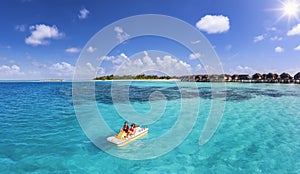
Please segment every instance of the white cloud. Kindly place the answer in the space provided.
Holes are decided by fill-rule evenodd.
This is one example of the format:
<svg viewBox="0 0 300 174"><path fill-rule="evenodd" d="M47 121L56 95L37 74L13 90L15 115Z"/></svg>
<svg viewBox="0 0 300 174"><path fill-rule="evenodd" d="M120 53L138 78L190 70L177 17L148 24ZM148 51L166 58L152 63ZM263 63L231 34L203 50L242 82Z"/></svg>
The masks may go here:
<svg viewBox="0 0 300 174"><path fill-rule="evenodd" d="M116 56L103 56L99 58L98 59L98 60L103 61L110 61L114 64L120 64L129 59L125 53L121 53L120 55Z"/></svg>
<svg viewBox="0 0 300 174"><path fill-rule="evenodd" d="M288 37L289 36L300 35L300 22L299 24L295 26L290 30L287 32Z"/></svg>
<svg viewBox="0 0 300 174"><path fill-rule="evenodd" d="M97 75L104 75L105 73L105 69L101 67L98 67L97 71Z"/></svg>
<svg viewBox="0 0 300 174"><path fill-rule="evenodd" d="M87 62L86 65L88 67L88 71L91 71L93 73L97 73L98 75L103 74L105 73L105 69L101 67L95 67L89 62Z"/></svg>
<svg viewBox="0 0 300 174"><path fill-rule="evenodd" d="M201 73L206 70L204 68L201 64L197 64L196 67L195 73L196 71L196 73L200 73L201 71Z"/></svg>
<svg viewBox="0 0 300 174"><path fill-rule="evenodd" d="M3 73L16 74L20 73L20 67L16 65L12 65L11 67L6 65L2 65L0 68L0 72Z"/></svg>
<svg viewBox="0 0 300 174"><path fill-rule="evenodd" d="M25 75L25 73L21 71L20 67L16 65L9 66L5 65L1 65L3 66L0 66L0 79L15 79L19 77L17 76L21 76Z"/></svg>
<svg viewBox="0 0 300 174"><path fill-rule="evenodd" d="M191 53L189 56L189 57L190 60L194 60L202 57L203 56L199 53Z"/></svg>
<svg viewBox="0 0 300 174"><path fill-rule="evenodd" d="M275 52L278 53L280 53L284 51L284 49L282 47L278 46L275 48Z"/></svg>
<svg viewBox="0 0 300 174"><path fill-rule="evenodd" d="M78 16L79 19L86 19L89 13L90 13L89 10L88 10L85 8L84 8L80 10Z"/></svg>
<svg viewBox="0 0 300 174"><path fill-rule="evenodd" d="M271 37L270 40L273 41L282 41L284 39L282 37L274 36L275 37Z"/></svg>
<svg viewBox="0 0 300 174"><path fill-rule="evenodd" d="M277 31L277 28L275 27L271 27L266 29L268 31Z"/></svg>
<svg viewBox="0 0 300 174"><path fill-rule="evenodd" d="M221 15L207 15L203 17L196 23L196 26L197 28L206 32L209 34L220 33L226 32L229 30L230 26L229 22L229 18L225 16Z"/></svg>
<svg viewBox="0 0 300 174"><path fill-rule="evenodd" d="M96 68L89 62L87 62L86 65L90 71L96 71L98 69Z"/></svg>
<svg viewBox="0 0 300 174"><path fill-rule="evenodd" d="M111 61L116 58L114 57L116 56L103 56L99 58L98 59L98 60L103 61Z"/></svg>
<svg viewBox="0 0 300 174"><path fill-rule="evenodd" d="M121 53L119 56L115 57L114 56L112 60L111 60L113 64L120 64L127 60L128 60L128 58L126 54L125 53Z"/></svg>
<svg viewBox="0 0 300 174"><path fill-rule="evenodd" d="M117 34L116 38L118 39L119 43L121 43L129 38L130 35L129 35L123 30L124 29L119 26L116 26L114 29L114 30Z"/></svg>
<svg viewBox="0 0 300 174"><path fill-rule="evenodd" d="M95 48L91 46L90 45L87 49L87 51L90 53L94 53L92 52L96 51L96 48Z"/></svg>
<svg viewBox="0 0 300 174"><path fill-rule="evenodd" d="M118 26L117 25L114 29L115 32L119 33L123 33L124 32L122 28Z"/></svg>
<svg viewBox="0 0 300 174"><path fill-rule="evenodd" d="M26 30L26 29L25 25L21 24L23 25L19 25L15 26L15 30L22 32L25 32Z"/></svg>
<svg viewBox="0 0 300 174"><path fill-rule="evenodd" d="M254 69L251 67L238 65L236 68L232 69L229 70L231 74L247 74L251 75L257 72L259 72L259 71Z"/></svg>
<svg viewBox="0 0 300 174"><path fill-rule="evenodd" d="M194 40L196 41L191 41L191 44L197 44L201 42L201 40Z"/></svg>
<svg viewBox="0 0 300 174"><path fill-rule="evenodd" d="M162 58L158 57L154 59L149 56L147 52L143 58L138 58L133 60L131 59L127 59L123 64L118 67L117 74L121 75L132 74L130 75L135 75L147 72L158 72L169 75L178 75L189 74L191 70L191 65L181 60L178 60L168 55L167 55L163 57Z"/></svg>
<svg viewBox="0 0 300 174"><path fill-rule="evenodd" d="M293 50L300 51L300 45L298 45L298 46L294 48L295 49Z"/></svg>
<svg viewBox="0 0 300 174"><path fill-rule="evenodd" d="M260 41L264 40L264 35L260 35L253 38L255 39L253 40L255 43Z"/></svg>
<svg viewBox="0 0 300 174"><path fill-rule="evenodd" d="M145 66L150 67L155 67L156 64L155 63L148 54L148 52L144 51L145 57L144 56L143 61L145 65Z"/></svg>
<svg viewBox="0 0 300 174"><path fill-rule="evenodd" d="M75 69L75 67L70 64L65 62L60 62L62 63L56 63L50 66L49 69L50 69L52 74L59 76L69 76L73 75L73 73Z"/></svg>
<svg viewBox="0 0 300 174"><path fill-rule="evenodd" d="M57 27L55 25L53 26L48 26L44 24L38 24L40 25L30 26L31 35L25 39L25 43L31 45L35 46L40 45L46 45L50 43L47 39L57 39L63 36L63 34L59 32Z"/></svg>
<svg viewBox="0 0 300 174"><path fill-rule="evenodd" d="M80 48L72 47L71 48L67 48L65 51L68 53L77 53L81 51L81 49Z"/></svg>
<svg viewBox="0 0 300 174"><path fill-rule="evenodd" d="M121 53L120 56L121 57L125 59L128 58L126 54L125 53Z"/></svg>

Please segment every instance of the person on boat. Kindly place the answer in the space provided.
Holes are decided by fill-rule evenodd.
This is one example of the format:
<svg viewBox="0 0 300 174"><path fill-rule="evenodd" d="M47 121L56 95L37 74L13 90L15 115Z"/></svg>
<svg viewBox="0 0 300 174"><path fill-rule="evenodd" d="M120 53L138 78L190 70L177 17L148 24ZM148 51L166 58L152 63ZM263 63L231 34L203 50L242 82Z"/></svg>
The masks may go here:
<svg viewBox="0 0 300 174"><path fill-rule="evenodd" d="M122 129L124 132L128 133L129 129L128 123L129 122L125 121Z"/></svg>
<svg viewBox="0 0 300 174"><path fill-rule="evenodd" d="M117 138L122 139L124 139L128 138L129 128L128 123L129 122L125 121L123 127L122 129L121 127L119 134L118 133Z"/></svg>
<svg viewBox="0 0 300 174"><path fill-rule="evenodd" d="M133 122L131 125L131 128L129 129L128 136L131 136L135 134L136 130L135 131L136 126Z"/></svg>

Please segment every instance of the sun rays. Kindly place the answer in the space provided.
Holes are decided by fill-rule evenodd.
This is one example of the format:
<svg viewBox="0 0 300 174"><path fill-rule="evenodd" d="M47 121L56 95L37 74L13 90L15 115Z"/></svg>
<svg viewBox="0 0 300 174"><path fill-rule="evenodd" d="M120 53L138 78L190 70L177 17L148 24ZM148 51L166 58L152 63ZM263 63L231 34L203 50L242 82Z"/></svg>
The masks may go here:
<svg viewBox="0 0 300 174"><path fill-rule="evenodd" d="M299 21L300 4L299 0L288 0L284 1L278 1L281 3L281 7L273 10L281 12L281 14L278 20L279 21L283 19L283 18L287 18L289 23L291 20L295 20Z"/></svg>

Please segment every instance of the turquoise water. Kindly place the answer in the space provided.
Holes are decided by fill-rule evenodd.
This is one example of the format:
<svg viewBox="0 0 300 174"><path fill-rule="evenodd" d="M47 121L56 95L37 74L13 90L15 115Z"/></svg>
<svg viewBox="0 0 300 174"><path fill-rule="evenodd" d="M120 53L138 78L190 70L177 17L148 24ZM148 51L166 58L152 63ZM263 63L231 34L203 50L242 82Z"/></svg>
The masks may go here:
<svg viewBox="0 0 300 174"><path fill-rule="evenodd" d="M300 173L300 85L262 84L251 84L229 83L225 89L217 92L221 95L211 96L210 83L198 83L198 89L190 89L188 82L183 84L189 92L188 98L182 98L175 82L131 82L129 97L132 107L141 114L146 114L152 109L148 101L150 94L159 90L164 95L167 102L162 116L154 123L147 125L151 131L145 138L129 144L129 146L134 146L148 139L155 139L169 130L176 121L182 100L188 100L198 97L200 102L198 119L191 132L178 147L162 156L147 160L127 160L110 155L96 147L84 134L76 118L72 98L72 83L7 82L0 82L0 173ZM125 100L121 97L113 101L110 94L111 82L96 82L96 97L97 105L104 119L113 130L117 132L124 120L116 110L116 105L122 105ZM212 99L222 99L225 93L227 96L223 119L212 139L203 145L199 145L199 137L209 113ZM153 97L154 102L158 102L162 99ZM125 86L121 81L118 85ZM105 142L105 138L98 140Z"/></svg>

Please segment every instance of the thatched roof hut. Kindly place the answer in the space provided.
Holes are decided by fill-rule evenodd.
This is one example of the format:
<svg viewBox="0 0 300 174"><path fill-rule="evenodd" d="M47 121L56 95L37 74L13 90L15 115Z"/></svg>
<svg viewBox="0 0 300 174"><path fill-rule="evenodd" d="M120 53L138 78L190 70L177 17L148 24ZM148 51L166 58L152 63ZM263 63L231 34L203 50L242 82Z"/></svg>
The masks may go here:
<svg viewBox="0 0 300 174"><path fill-rule="evenodd" d="M250 76L246 74L241 74L243 75L238 75L238 80L250 80Z"/></svg>
<svg viewBox="0 0 300 174"><path fill-rule="evenodd" d="M215 74L211 74L213 75L209 75L209 79L210 81L214 81L214 82L218 81L219 77L219 75Z"/></svg>
<svg viewBox="0 0 300 174"><path fill-rule="evenodd" d="M292 79L292 76L287 73L283 72L285 73L283 73L280 75L280 79Z"/></svg>
<svg viewBox="0 0 300 174"><path fill-rule="evenodd" d="M266 79L270 80L274 80L275 78L274 74L273 73L269 73L266 75Z"/></svg>
<svg viewBox="0 0 300 174"><path fill-rule="evenodd" d="M232 80L232 76L228 74L225 74L225 80L227 81L231 81Z"/></svg>
<svg viewBox="0 0 300 174"><path fill-rule="evenodd" d="M201 82L200 81L202 78L202 76L200 75L196 75L195 77L195 81L197 82Z"/></svg>
<svg viewBox="0 0 300 174"><path fill-rule="evenodd" d="M299 71L296 75L295 73L294 80L300 80L300 73Z"/></svg>
<svg viewBox="0 0 300 174"><path fill-rule="evenodd" d="M262 75L259 73L254 73L256 74L252 75L252 80L261 80L262 79Z"/></svg>
<svg viewBox="0 0 300 174"><path fill-rule="evenodd" d="M238 80L239 75L237 74L235 74L231 76L232 80Z"/></svg>

